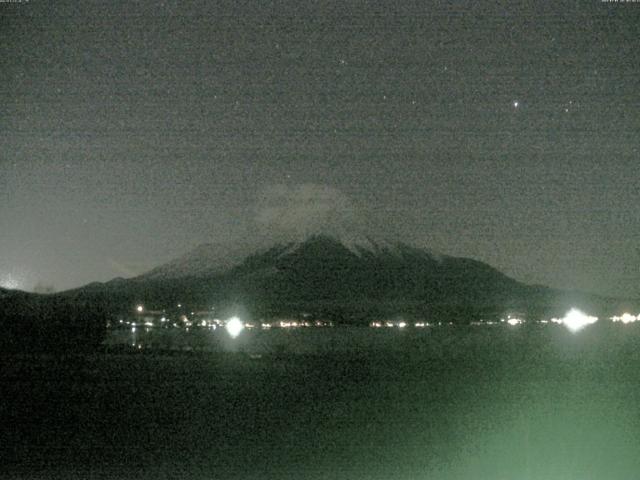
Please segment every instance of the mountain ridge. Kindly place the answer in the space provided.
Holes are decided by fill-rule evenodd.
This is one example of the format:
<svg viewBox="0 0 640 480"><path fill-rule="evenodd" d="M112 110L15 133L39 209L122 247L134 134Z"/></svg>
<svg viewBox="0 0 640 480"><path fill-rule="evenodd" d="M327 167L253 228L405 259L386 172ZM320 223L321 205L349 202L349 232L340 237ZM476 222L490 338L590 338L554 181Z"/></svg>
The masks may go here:
<svg viewBox="0 0 640 480"><path fill-rule="evenodd" d="M281 242L255 251L239 260L227 258L221 269L215 244L206 244L141 276L127 279L117 278L105 283L95 283L52 295L41 302L67 302L88 307L98 305L101 311L123 314L131 311L133 305L143 304L153 309L174 308L178 303L192 305L194 309L215 306L241 305L254 312L254 316L272 316L296 314L304 311L341 318L367 315L371 316L410 311L417 316L458 316L466 321L476 317L496 316L507 311L530 312L533 316L562 314L567 306L597 306L603 302L610 306L615 303L613 299L577 292L567 292L538 285L529 285L512 278L486 263L468 258L443 255L400 242L380 242L375 239L347 244L331 235L316 234L302 240Z"/></svg>

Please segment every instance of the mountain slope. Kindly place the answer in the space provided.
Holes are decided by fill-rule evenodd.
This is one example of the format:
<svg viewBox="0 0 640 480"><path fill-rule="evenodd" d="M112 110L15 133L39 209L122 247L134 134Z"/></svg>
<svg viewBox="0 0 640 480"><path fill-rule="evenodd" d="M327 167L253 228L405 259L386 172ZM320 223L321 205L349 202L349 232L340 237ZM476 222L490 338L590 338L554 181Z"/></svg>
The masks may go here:
<svg viewBox="0 0 640 480"><path fill-rule="evenodd" d="M187 277L205 277L217 275L225 272L242 261L242 251L241 247L227 248L215 243L209 243L198 246L193 250L169 262L159 266L137 278L149 280L166 280Z"/></svg>
<svg viewBox="0 0 640 480"><path fill-rule="evenodd" d="M199 248L140 277L97 284L58 294L83 305L97 304L119 312L129 312L134 304L143 303L150 308L172 308L179 303L200 307L240 305L257 316L281 315L308 312L335 318L359 318L402 313L419 316L470 319L480 316L485 318L513 311L529 312L533 316L563 314L566 307L598 305L599 297L586 294L572 294L540 286L531 286L518 282L486 264L475 260L442 255L401 243L362 238L346 240L324 235L314 235L301 241L276 244L239 260L221 255L210 245Z"/></svg>
<svg viewBox="0 0 640 480"><path fill-rule="evenodd" d="M438 255L400 243L381 246L373 242L365 245L346 245L333 238L325 236L314 236L301 243L277 246L265 252L251 256L229 273L235 284L251 292L272 298L306 302L321 301L365 301L397 300L425 302L439 302L450 301L466 303L484 303L503 300L525 293L530 288L502 274L488 265L472 260Z"/></svg>

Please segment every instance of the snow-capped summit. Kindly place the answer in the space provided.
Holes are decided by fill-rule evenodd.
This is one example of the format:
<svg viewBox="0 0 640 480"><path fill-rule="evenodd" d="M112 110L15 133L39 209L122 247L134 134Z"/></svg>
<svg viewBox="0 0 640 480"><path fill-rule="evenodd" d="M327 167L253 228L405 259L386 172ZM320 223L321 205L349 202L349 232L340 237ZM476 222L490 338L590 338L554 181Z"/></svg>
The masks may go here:
<svg viewBox="0 0 640 480"><path fill-rule="evenodd" d="M308 243L318 239L324 239L332 241L350 252L357 257L370 256L390 255L400 258L407 255L409 253L427 256L436 261L440 261L444 256L430 250L418 248L399 241L395 241L384 237L374 237L370 235L336 235L314 234L298 241L288 242L285 249L282 251L281 256L289 254L294 252Z"/></svg>
<svg viewBox="0 0 640 480"><path fill-rule="evenodd" d="M394 257L398 259L416 255L436 261L440 261L444 257L431 251L408 245L398 241L393 241L387 238L361 234L352 231L332 234L311 233L304 237L292 238L261 247L250 247L248 243L232 246L215 243L202 244L189 252L150 271L138 278L144 279L157 280L191 277L204 277L222 274L235 267L243 265L248 259L266 256L273 259L278 258L283 258L301 251L313 244L322 241L331 245L331 249L340 248L357 258Z"/></svg>

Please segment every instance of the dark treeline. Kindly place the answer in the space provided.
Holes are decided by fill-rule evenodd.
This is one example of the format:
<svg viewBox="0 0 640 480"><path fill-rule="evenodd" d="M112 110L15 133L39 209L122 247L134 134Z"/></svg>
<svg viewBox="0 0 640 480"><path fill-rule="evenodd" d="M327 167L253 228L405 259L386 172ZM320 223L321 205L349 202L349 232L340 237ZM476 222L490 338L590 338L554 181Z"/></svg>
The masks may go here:
<svg viewBox="0 0 640 480"><path fill-rule="evenodd" d="M106 331L106 324L110 317L105 304L76 301L57 296L16 294L0 300L0 349L6 353L30 352L67 353L94 351L102 344Z"/></svg>

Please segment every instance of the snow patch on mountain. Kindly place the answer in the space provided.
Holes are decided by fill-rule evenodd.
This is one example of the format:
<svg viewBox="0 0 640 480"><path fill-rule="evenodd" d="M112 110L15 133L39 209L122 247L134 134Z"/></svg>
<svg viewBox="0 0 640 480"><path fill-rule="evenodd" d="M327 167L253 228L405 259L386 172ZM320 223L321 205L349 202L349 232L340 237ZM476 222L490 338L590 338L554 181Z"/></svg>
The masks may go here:
<svg viewBox="0 0 640 480"><path fill-rule="evenodd" d="M427 249L423 249L398 241L394 241L387 238L375 237L368 235L329 235L315 234L302 240L289 242L278 257L284 257L294 252L307 243L310 239L322 237L334 240L348 250L357 257L361 258L366 255L375 256L389 255L398 258L405 258L407 254L425 256L436 262L441 262L446 256Z"/></svg>
<svg viewBox="0 0 640 480"><path fill-rule="evenodd" d="M379 257L384 256L393 256L400 260L410 257L426 257L433 261L441 262L445 256L400 242L384 238L347 232L336 235L313 234L302 238L283 241L261 248L247 246L247 244L231 246L214 243L202 244L186 254L160 266L139 277L140 279L165 280L187 277L202 277L222 274L241 264L250 256L259 256L270 252L278 258L282 258L294 253L306 244L314 239L323 238L333 240L359 258L367 256Z"/></svg>

